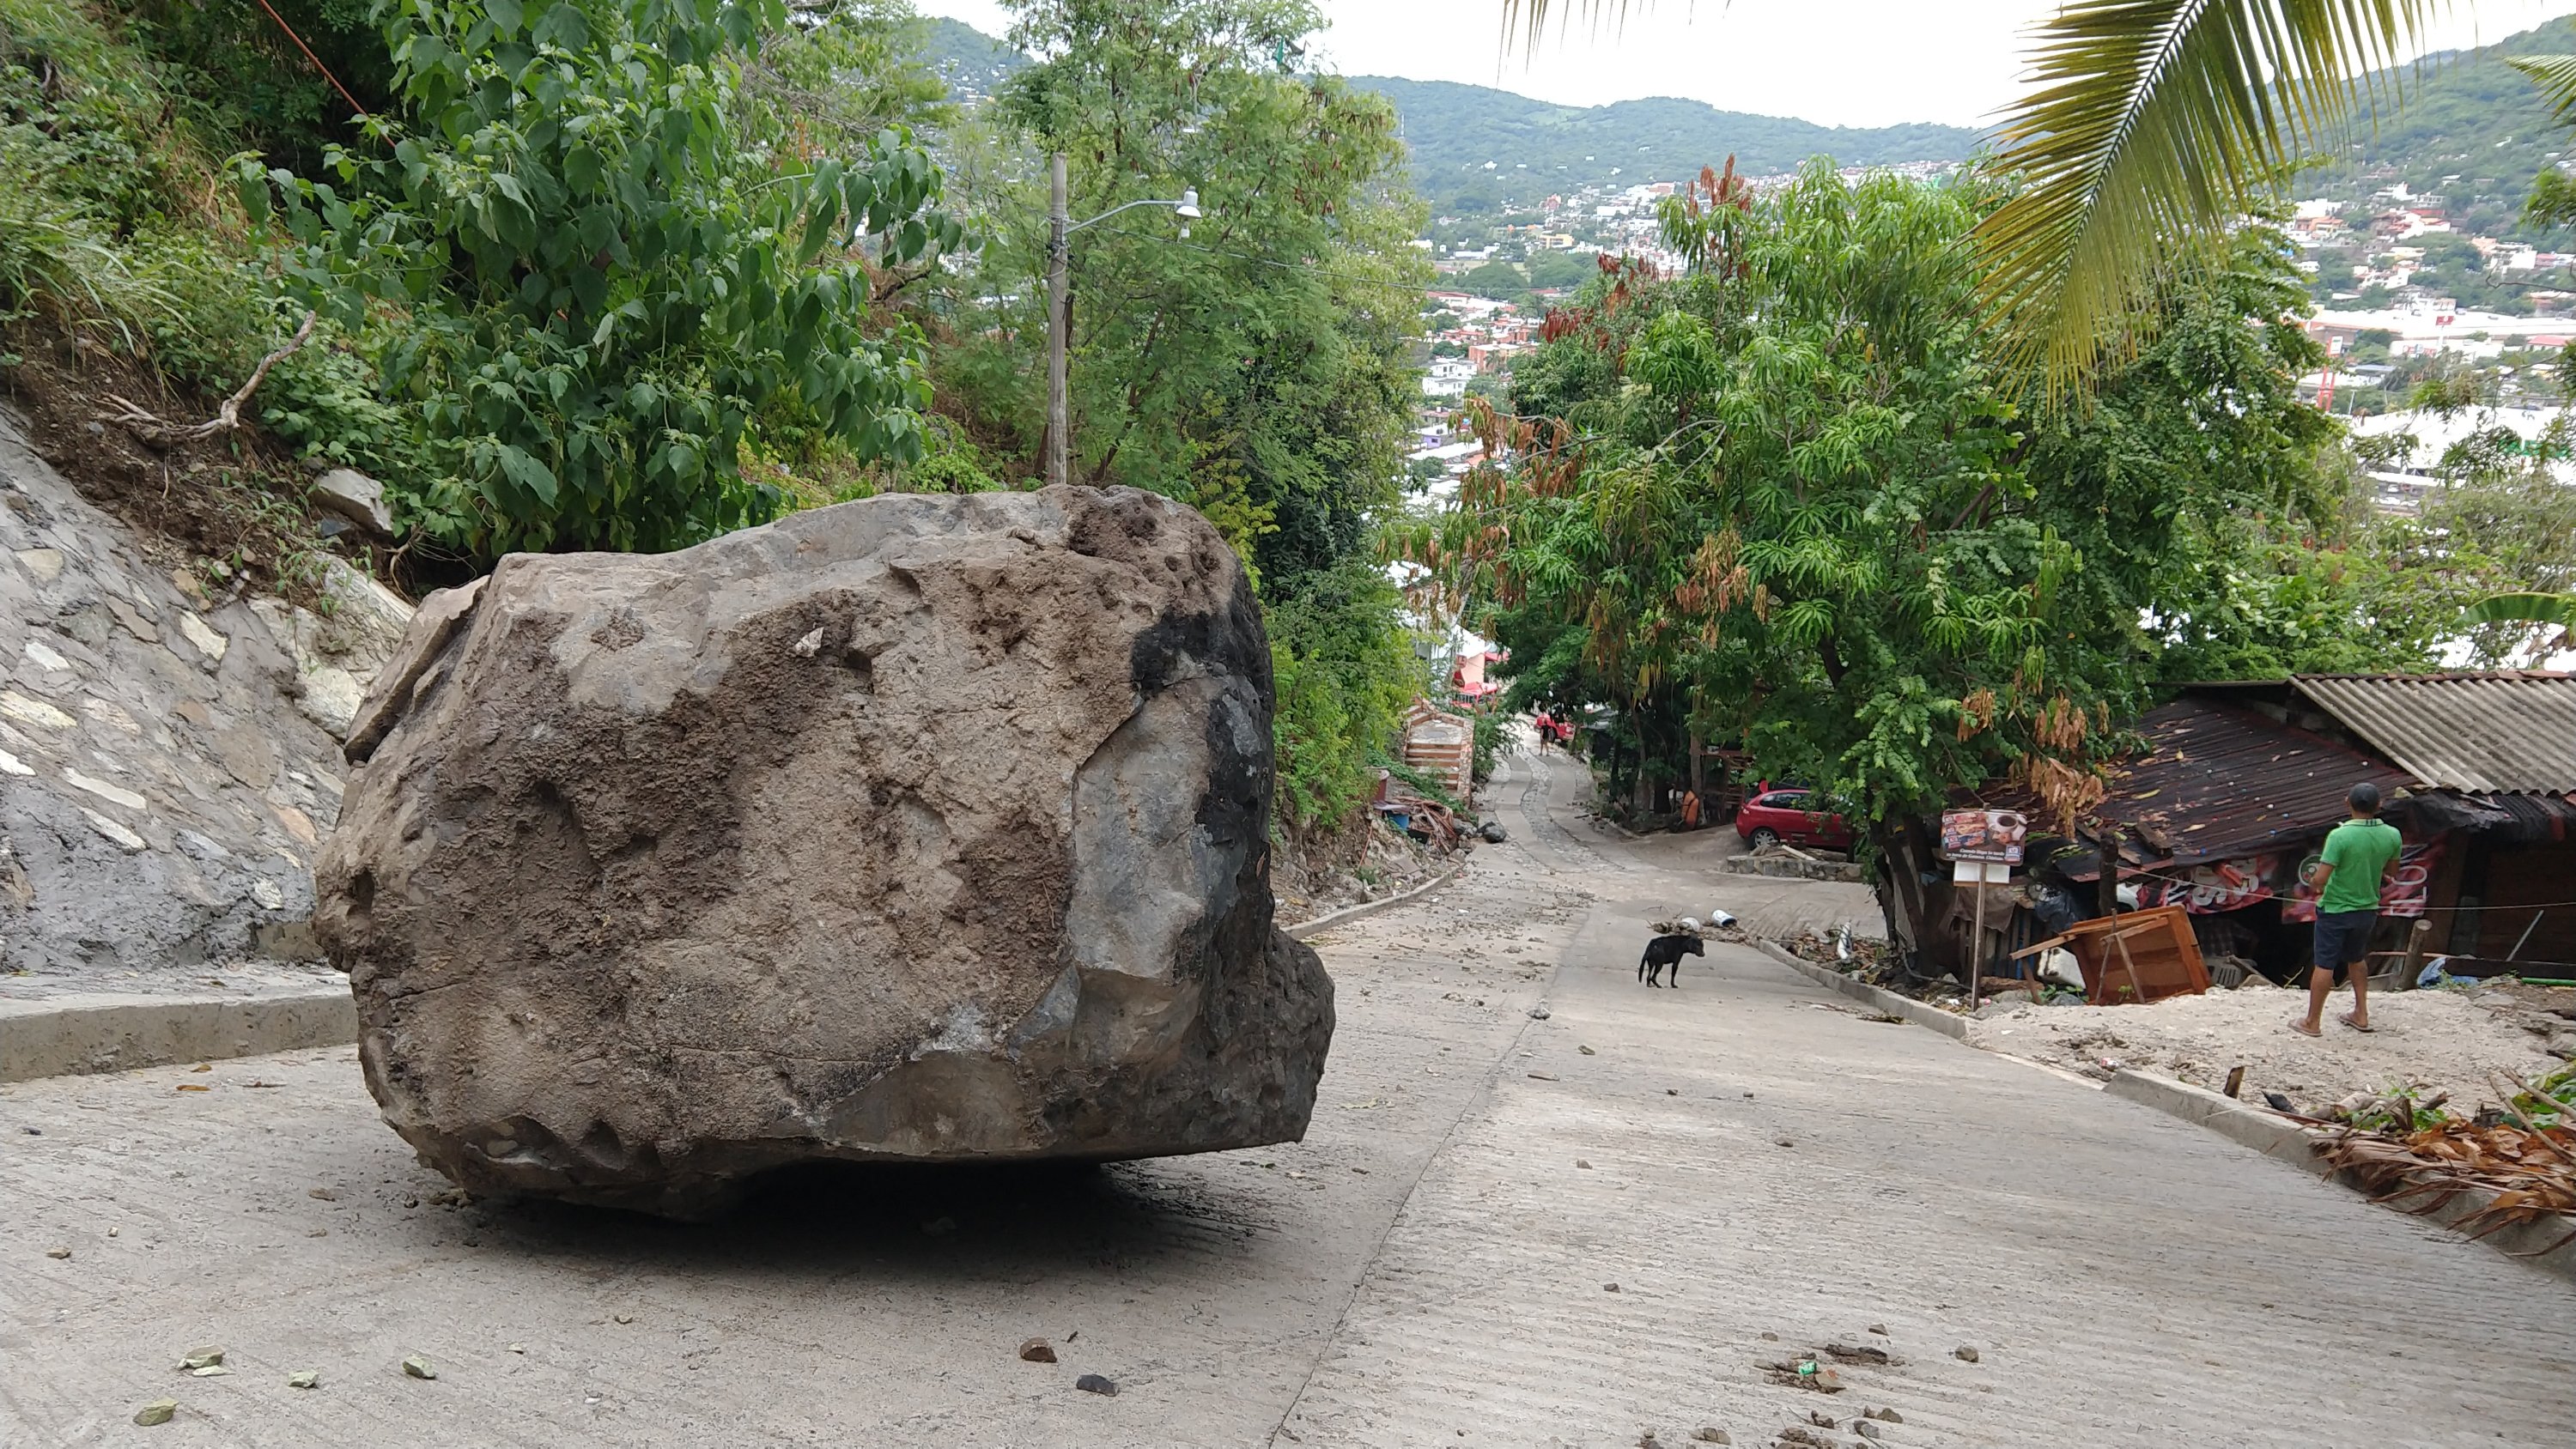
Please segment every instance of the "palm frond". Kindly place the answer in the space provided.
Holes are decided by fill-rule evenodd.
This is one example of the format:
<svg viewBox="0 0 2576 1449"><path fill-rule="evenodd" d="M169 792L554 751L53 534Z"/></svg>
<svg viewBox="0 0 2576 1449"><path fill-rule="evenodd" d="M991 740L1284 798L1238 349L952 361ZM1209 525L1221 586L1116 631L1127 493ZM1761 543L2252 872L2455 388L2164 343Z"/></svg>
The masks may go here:
<svg viewBox="0 0 2576 1449"><path fill-rule="evenodd" d="M1559 18L1561 31L1577 16L1588 18L1596 27L1606 18L1615 26L1623 23L1630 8L1629 0L1568 0L1562 5L1546 0L1503 0L1502 15L1505 39L1516 33L1522 38L1526 50L1534 54L1541 43L1546 24L1551 15Z"/></svg>
<svg viewBox="0 0 2576 1449"><path fill-rule="evenodd" d="M2554 108L2556 120L2562 124L2576 124L2576 55L2533 55L2509 58L2508 63L2532 80Z"/></svg>
<svg viewBox="0 0 2576 1449"><path fill-rule="evenodd" d="M2007 116L1997 136L2000 161L2021 189L1979 225L1989 315L2007 331L2008 356L2052 398L2064 396L2093 367L2123 316L2146 302L2162 269L2180 250L2220 238L2310 139L2335 131L2351 117L2357 93L2376 105L2375 82L2356 81L2393 66L2447 0L2070 0L2037 29L2032 90Z"/></svg>
<svg viewBox="0 0 2576 1449"><path fill-rule="evenodd" d="M2554 625L2576 630L2576 594L2558 594L2539 592L2512 592L2493 595L2475 602L2463 613L2463 622L2468 624L2523 623Z"/></svg>

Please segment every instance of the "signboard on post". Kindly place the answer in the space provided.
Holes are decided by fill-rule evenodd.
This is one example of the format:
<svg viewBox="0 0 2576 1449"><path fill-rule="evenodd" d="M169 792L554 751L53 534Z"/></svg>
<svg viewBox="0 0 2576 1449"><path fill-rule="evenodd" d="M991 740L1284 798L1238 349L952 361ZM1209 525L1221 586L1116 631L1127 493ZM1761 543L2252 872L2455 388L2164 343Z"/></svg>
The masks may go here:
<svg viewBox="0 0 2576 1449"><path fill-rule="evenodd" d="M1947 810L1942 816L1942 853L1954 861L2002 863L2011 866L2022 863L2028 828L2026 817L2014 810Z"/></svg>

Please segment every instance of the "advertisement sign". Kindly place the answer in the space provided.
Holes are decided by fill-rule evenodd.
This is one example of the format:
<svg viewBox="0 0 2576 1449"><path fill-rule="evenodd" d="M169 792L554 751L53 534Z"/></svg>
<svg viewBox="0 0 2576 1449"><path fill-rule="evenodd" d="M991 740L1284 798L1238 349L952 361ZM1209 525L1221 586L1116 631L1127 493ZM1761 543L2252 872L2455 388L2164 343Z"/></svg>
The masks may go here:
<svg viewBox="0 0 2576 1449"><path fill-rule="evenodd" d="M2005 810L1951 810L1942 815L1942 854L1955 861L1988 862L2016 865L2022 863L2028 828L2026 818L2018 812Z"/></svg>
<svg viewBox="0 0 2576 1449"><path fill-rule="evenodd" d="M2269 883L2278 870L2278 856L2264 855L2205 863L2190 869L2181 879L2149 879L2141 885L2141 906L2179 905L2192 914L2216 914L2241 909L2272 897L2275 892Z"/></svg>

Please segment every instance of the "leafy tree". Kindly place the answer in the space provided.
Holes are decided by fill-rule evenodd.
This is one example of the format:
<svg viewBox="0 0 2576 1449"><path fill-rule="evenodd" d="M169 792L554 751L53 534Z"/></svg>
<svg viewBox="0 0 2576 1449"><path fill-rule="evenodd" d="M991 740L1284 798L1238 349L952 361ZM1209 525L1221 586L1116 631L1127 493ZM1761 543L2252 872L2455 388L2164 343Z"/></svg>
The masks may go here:
<svg viewBox="0 0 2576 1449"><path fill-rule="evenodd" d="M1408 361L1428 267L1408 245L1421 217L1416 203L1389 185L1402 160L1389 107L1333 77L1286 69L1320 20L1303 0L1021 0L1012 41L1045 60L1015 74L994 96L987 156L962 158L990 236L975 270L948 282L931 310L947 338L936 363L939 385L988 452L1023 459L1014 476L1035 474L1045 338L1043 154L1066 151L1076 218L1195 187L1206 215L1183 240L1163 212L1135 211L1081 231L1073 243L1072 449L1078 481L1139 486L1190 502L1214 521L1274 593L1362 548L1375 512L1396 500L1416 383Z"/></svg>
<svg viewBox="0 0 2576 1449"><path fill-rule="evenodd" d="M957 237L954 223L925 209L938 197L939 172L899 129L881 132L852 159L808 159L784 144L776 111L745 102L744 60L785 15L775 0L676 5L651 0L399 0L383 22L404 117L371 116L362 146L330 150L330 180L242 160L243 203L260 216L274 203L291 238L287 276L311 302L363 337L429 463L429 482L401 503L427 532L478 555L549 547L670 548L769 516L780 499L775 485L746 478L741 458L756 415L784 399L863 457L916 454L927 392L912 328L870 317L871 263L906 263ZM394 308L395 324L369 327L375 307Z"/></svg>
<svg viewBox="0 0 2576 1449"><path fill-rule="evenodd" d="M1456 280L1459 287L1476 295L1499 300L1517 299L1530 289L1530 279L1519 264L1501 260L1488 260L1460 275Z"/></svg>
<svg viewBox="0 0 2576 1449"><path fill-rule="evenodd" d="M2013 406L2005 360L1973 318L1981 277L1967 237L1993 200L1976 179L1930 188L1883 176L1848 185L1821 162L1784 191L1753 198L1735 177L1711 175L1666 214L1667 241L1693 263L1680 280L1623 268L1550 317L1547 343L1515 372L1515 415L1486 419L1492 443L1515 448L1518 466L1472 477L1456 513L1404 540L1512 651L1512 703L1613 703L1645 776L1676 767L1686 730L1750 747L1762 772L1835 789L1875 821L1935 803L1946 788L2015 769L2047 790L2080 790L2083 771L2170 663L2249 657L2257 642L2287 667L2348 660L2404 630L2329 589L2310 540L2342 525L2348 500L2319 463L2335 425L2297 399L2293 379L2317 354L2292 320L2303 291L2272 234L2249 231L2215 266L2186 273L2136 325L2156 341L2106 382L2089 411L2026 417Z"/></svg>
<svg viewBox="0 0 2576 1449"><path fill-rule="evenodd" d="M1429 265L1412 247L1423 213L1404 187L1392 108L1336 78L1295 69L1319 16L1305 0L1018 0L1012 43L1043 60L1017 71L950 137L951 168L986 240L972 267L924 280L914 310L936 341L931 362L941 407L995 478L1032 480L1042 442L1047 152L1065 152L1076 220L1195 187L1205 214L1183 239L1166 212L1140 209L1079 230L1072 246L1071 462L1077 484L1140 486L1197 506L1250 564L1273 629L1280 820L1294 832L1329 828L1350 818L1420 681L1393 592L1371 569L1377 519L1401 503Z"/></svg>

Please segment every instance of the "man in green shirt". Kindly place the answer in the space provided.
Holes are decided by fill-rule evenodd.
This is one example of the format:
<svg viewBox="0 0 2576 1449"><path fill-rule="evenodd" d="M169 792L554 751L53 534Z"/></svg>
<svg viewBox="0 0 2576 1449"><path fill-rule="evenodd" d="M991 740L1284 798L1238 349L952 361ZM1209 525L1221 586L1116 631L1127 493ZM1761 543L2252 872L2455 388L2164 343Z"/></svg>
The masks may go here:
<svg viewBox="0 0 2576 1449"><path fill-rule="evenodd" d="M2309 879L2321 890L2314 930L2308 1009L2303 1019L2293 1019L2292 1028L2312 1038L2321 1035L2322 1015L2336 979L2349 975L2354 995L2354 1009L2339 1019L2356 1031L2369 1032L2366 967L2362 967L2377 920L2385 882L2397 862L2403 844L2399 831L2378 819L2380 793L2373 784L2356 784L2347 796L2351 817L2331 830Z"/></svg>

